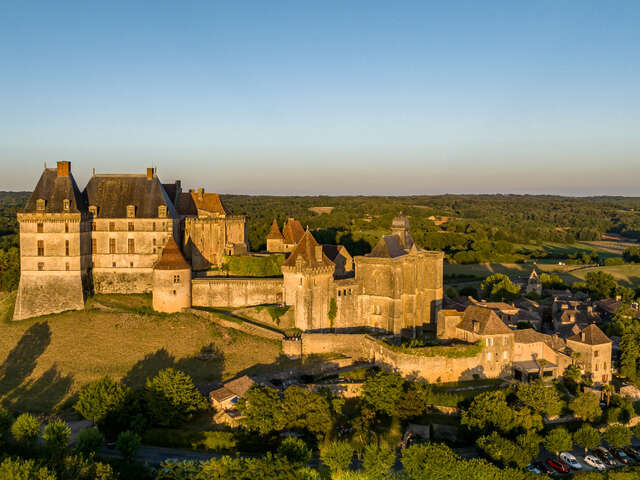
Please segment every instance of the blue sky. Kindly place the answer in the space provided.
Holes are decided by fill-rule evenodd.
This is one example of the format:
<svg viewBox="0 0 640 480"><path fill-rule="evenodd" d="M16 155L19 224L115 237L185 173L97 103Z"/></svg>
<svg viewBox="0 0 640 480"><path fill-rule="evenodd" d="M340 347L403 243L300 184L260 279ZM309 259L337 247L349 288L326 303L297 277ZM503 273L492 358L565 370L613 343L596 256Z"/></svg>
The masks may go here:
<svg viewBox="0 0 640 480"><path fill-rule="evenodd" d="M224 193L311 194L551 193L640 195L640 1L477 1L167 2L12 2L0 0L0 190L32 189L44 164L68 159L82 187L91 172L140 172L155 164L164 182L181 177L186 188L201 186Z"/></svg>

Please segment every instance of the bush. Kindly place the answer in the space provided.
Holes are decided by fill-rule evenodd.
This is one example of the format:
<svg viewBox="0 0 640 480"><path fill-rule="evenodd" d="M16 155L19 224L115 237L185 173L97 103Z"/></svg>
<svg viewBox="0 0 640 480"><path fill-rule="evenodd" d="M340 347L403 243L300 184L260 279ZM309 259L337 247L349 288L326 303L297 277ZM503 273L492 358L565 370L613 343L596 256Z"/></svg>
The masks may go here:
<svg viewBox="0 0 640 480"><path fill-rule="evenodd" d="M311 451L307 445L301 438L289 437L284 439L278 448L277 452L279 456L286 458L289 462L303 465L309 462L311 458Z"/></svg>
<svg viewBox="0 0 640 480"><path fill-rule="evenodd" d="M127 400L128 392L128 388L106 376L98 380L90 383L83 388L79 394L78 400L74 406L75 410L86 419L99 423L103 421L108 415L122 408Z"/></svg>
<svg viewBox="0 0 640 480"><path fill-rule="evenodd" d="M53 454L60 454L65 450L68 444L71 432L69 425L64 421L60 419L56 419L45 426L43 433L43 439L44 439L48 450Z"/></svg>
<svg viewBox="0 0 640 480"><path fill-rule="evenodd" d="M193 415L207 409L208 405L205 399L195 387L190 376L179 370L169 368L159 372L154 378L146 381L145 398L149 412L154 423L161 426L178 426L191 419Z"/></svg>
<svg viewBox="0 0 640 480"><path fill-rule="evenodd" d="M161 447L190 449L201 450L218 453L234 453L237 449L237 441L236 436L233 432L215 431L210 431L198 432L175 429L154 428L146 431L143 436L143 443Z"/></svg>
<svg viewBox="0 0 640 480"><path fill-rule="evenodd" d="M56 474L46 467L41 467L32 460L25 460L18 458L5 458L0 465L0 479L7 480L56 480Z"/></svg>
<svg viewBox="0 0 640 480"><path fill-rule="evenodd" d="M622 257L611 257L606 259L605 258L604 265L607 266L611 266L622 265L625 263Z"/></svg>
<svg viewBox="0 0 640 480"><path fill-rule="evenodd" d="M224 256L223 265L223 269L234 275L252 277L274 277L282 275L281 266L285 259L285 255L280 254L275 255L259 256Z"/></svg>
<svg viewBox="0 0 640 480"><path fill-rule="evenodd" d="M141 443L140 436L135 433L131 431L124 431L117 437L116 447L120 453L121 453L125 460L130 461L136 456L139 450Z"/></svg>
<svg viewBox="0 0 640 480"><path fill-rule="evenodd" d="M365 446L363 457L363 466L368 477L372 480L381 479L386 477L394 463L396 457L395 450L385 443L377 444L373 443Z"/></svg>
<svg viewBox="0 0 640 480"><path fill-rule="evenodd" d="M24 446L29 447L34 446L40 434L40 428L41 422L34 416L27 413L19 415L11 428L11 433L16 442Z"/></svg>
<svg viewBox="0 0 640 480"><path fill-rule="evenodd" d="M0 444L1 444L5 436L9 431L13 422L13 418L10 412L5 409L0 407Z"/></svg>
<svg viewBox="0 0 640 480"><path fill-rule="evenodd" d="M321 458L325 465L327 465L333 474L339 472L348 470L352 460L354 451L349 442L343 441L333 441L327 445L327 446L321 453Z"/></svg>
<svg viewBox="0 0 640 480"><path fill-rule="evenodd" d="M90 456L100 451L104 444L105 440L103 435L95 426L81 431L78 435L75 448L77 452L85 456Z"/></svg>

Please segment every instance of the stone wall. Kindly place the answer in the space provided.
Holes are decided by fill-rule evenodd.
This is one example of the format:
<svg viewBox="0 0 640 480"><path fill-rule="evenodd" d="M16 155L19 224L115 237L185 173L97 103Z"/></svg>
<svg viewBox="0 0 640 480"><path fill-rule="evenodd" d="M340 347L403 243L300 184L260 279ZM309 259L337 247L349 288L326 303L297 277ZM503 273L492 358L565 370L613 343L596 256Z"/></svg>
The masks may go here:
<svg viewBox="0 0 640 480"><path fill-rule="evenodd" d="M216 278L198 278L192 280L192 306L215 307L242 307L280 303L282 295L283 282L282 278Z"/></svg>
<svg viewBox="0 0 640 480"><path fill-rule="evenodd" d="M82 278L80 272L47 272L46 276L38 272L27 272L22 272L15 307L13 320L18 320L48 314L57 313L69 310L80 310L84 308L84 300Z"/></svg>
<svg viewBox="0 0 640 480"><path fill-rule="evenodd" d="M368 336L365 334L348 334L316 333L302 334L302 351L303 355L338 353L354 358L356 360L361 359L367 361L369 357L367 345L367 340Z"/></svg>
<svg viewBox="0 0 640 480"><path fill-rule="evenodd" d="M123 268L119 269L93 269L93 285L95 293L108 294L113 294L150 293L152 290L152 284L153 272L152 268Z"/></svg>

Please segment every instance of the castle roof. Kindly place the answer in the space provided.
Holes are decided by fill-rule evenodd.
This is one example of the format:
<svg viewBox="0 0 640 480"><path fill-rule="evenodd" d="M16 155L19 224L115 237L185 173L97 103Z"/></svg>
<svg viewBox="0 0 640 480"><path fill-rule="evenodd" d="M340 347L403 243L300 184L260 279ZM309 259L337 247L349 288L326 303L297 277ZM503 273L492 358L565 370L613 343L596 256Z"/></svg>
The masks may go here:
<svg viewBox="0 0 640 480"><path fill-rule="evenodd" d="M71 173L64 176L59 176L56 168L45 168L34 190L29 198L23 211L26 213L35 213L40 211L37 208L37 200L41 199L45 201L44 213L78 213L85 212L86 208L82 199L81 193ZM69 209L65 211L63 202L65 199L69 200Z"/></svg>
<svg viewBox="0 0 640 480"><path fill-rule="evenodd" d="M331 261L335 263L336 258L340 255L346 258L351 256L345 246L341 245L323 244L322 247L324 253Z"/></svg>
<svg viewBox="0 0 640 480"><path fill-rule="evenodd" d="M284 238L283 237L281 233L276 219L274 217L270 230L267 235L266 239L274 239L281 240Z"/></svg>
<svg viewBox="0 0 640 480"><path fill-rule="evenodd" d="M304 262L306 268L328 267L333 267L334 264L324 253L321 246L317 243L310 231L307 230L302 237L292 252L283 264L283 267L294 267L299 258Z"/></svg>
<svg viewBox="0 0 640 480"><path fill-rule="evenodd" d="M176 213L172 202L155 174L150 177L144 174L92 175L82 195L87 206L97 206L99 218L127 218L127 206L132 205L136 207L135 218L158 218L158 206L167 206L167 217L175 217Z"/></svg>
<svg viewBox="0 0 640 480"><path fill-rule="evenodd" d="M607 344L613 342L602 331L601 329L594 324L590 324L579 333L569 338L566 340L583 343L589 345L594 345Z"/></svg>
<svg viewBox="0 0 640 480"><path fill-rule="evenodd" d="M190 264L185 259L177 244L172 236L170 236L162 252L162 254L159 260L154 267L154 269L161 270L182 270L191 268Z"/></svg>
<svg viewBox="0 0 640 480"><path fill-rule="evenodd" d="M365 255L368 257L387 258L396 258L407 254L401 243L400 238L396 235L384 235L369 254Z"/></svg>
<svg viewBox="0 0 640 480"><path fill-rule="evenodd" d="M476 306L470 306L465 309L462 322L458 326L458 328L481 335L492 335L513 333L513 330L506 326L493 310ZM477 327L473 328L476 323Z"/></svg>
<svg viewBox="0 0 640 480"><path fill-rule="evenodd" d="M302 237L305 235L305 231L299 221L298 221L293 218L289 218L286 222L283 228L282 233L284 240L284 244L296 244L301 241Z"/></svg>
<svg viewBox="0 0 640 480"><path fill-rule="evenodd" d="M205 193L202 188L197 191L183 192L178 196L176 208L180 215L189 216L198 216L198 210L202 210L207 212L214 213L225 216L229 214L229 211L223 203L218 193Z"/></svg>

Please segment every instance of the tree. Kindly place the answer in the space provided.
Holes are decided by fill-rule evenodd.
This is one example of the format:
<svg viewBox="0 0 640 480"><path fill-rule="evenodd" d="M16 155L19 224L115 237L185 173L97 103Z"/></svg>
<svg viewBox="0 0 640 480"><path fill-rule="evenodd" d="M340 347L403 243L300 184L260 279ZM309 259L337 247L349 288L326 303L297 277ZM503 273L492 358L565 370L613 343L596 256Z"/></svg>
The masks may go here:
<svg viewBox="0 0 640 480"><path fill-rule="evenodd" d="M492 459L506 466L513 462L517 458L524 458L520 453L520 449L512 442L494 431L489 435L480 437L477 441L477 445L481 449ZM528 458L525 465L529 462Z"/></svg>
<svg viewBox="0 0 640 480"><path fill-rule="evenodd" d="M601 416L602 412L599 403L600 401L597 394L590 392L582 392L569 402L569 408L575 416L587 422L592 422Z"/></svg>
<svg viewBox="0 0 640 480"><path fill-rule="evenodd" d="M244 398L241 398L238 403L238 408L243 415L242 422L244 426L250 430L259 432L264 435L276 430L280 430L284 428L285 422L284 415L281 408L280 392L276 389L271 387L253 385L247 392Z"/></svg>
<svg viewBox="0 0 640 480"><path fill-rule="evenodd" d="M522 434L521 434L516 437L516 443L521 449L520 458L516 458L515 462L518 466L523 467L527 465L530 461L538 456L540 448L540 445L544 439L539 435L532 431L528 431Z"/></svg>
<svg viewBox="0 0 640 480"><path fill-rule="evenodd" d="M337 315L338 308L337 305L335 298L331 298L329 306L328 314L328 318L330 323L332 329L334 325L334 321Z"/></svg>
<svg viewBox="0 0 640 480"><path fill-rule="evenodd" d="M106 418L109 413L116 411L123 407L127 399L128 393L128 388L113 380L108 376L90 383L83 388L79 393L78 400L74 406L75 410L86 419L91 420L97 423L101 423Z"/></svg>
<svg viewBox="0 0 640 480"><path fill-rule="evenodd" d="M629 247L624 250L622 255L623 255L624 260L629 263L640 263L640 248L638 247Z"/></svg>
<svg viewBox="0 0 640 480"><path fill-rule="evenodd" d="M562 409L563 404L557 391L553 386L548 387L544 385L542 381L540 380L529 384L523 383L517 386L516 395L519 401L524 405L531 408L535 412L539 413L547 417L553 417L559 415Z"/></svg>
<svg viewBox="0 0 640 480"><path fill-rule="evenodd" d="M571 449L573 444L571 434L563 427L557 427L549 432L546 436L543 441L544 446L548 451L553 452L557 455L560 451L569 450Z"/></svg>
<svg viewBox="0 0 640 480"><path fill-rule="evenodd" d="M575 392L582 378L582 371L577 365L573 364L568 366L563 375L565 381L571 389L571 390Z"/></svg>
<svg viewBox="0 0 640 480"><path fill-rule="evenodd" d="M403 393L403 388L404 380L398 375L381 371L375 375L368 378L363 385L363 398L366 403L372 407L375 411L384 413L390 416L394 415L397 410L397 405Z"/></svg>
<svg viewBox="0 0 640 480"><path fill-rule="evenodd" d="M503 432L508 432L517 426L514 411L507 405L505 392L500 390L480 394L475 396L470 406L467 410L462 412L461 424L482 431L490 430L495 427Z"/></svg>
<svg viewBox="0 0 640 480"><path fill-rule="evenodd" d="M365 447L363 457L363 467L369 479L372 480L382 479L386 477L394 463L396 458L395 449L391 448L387 443L382 442L378 443L371 443Z"/></svg>
<svg viewBox="0 0 640 480"><path fill-rule="evenodd" d="M284 419L285 428L294 429L305 429L312 433L318 435L326 433L331 427L332 422L331 409L330 405L325 396L302 387L296 386L290 386L285 390L280 408Z"/></svg>
<svg viewBox="0 0 640 480"><path fill-rule="evenodd" d="M40 435L40 428L41 422L34 416L28 413L25 413L18 416L11 428L12 435L16 442L27 447L33 447Z"/></svg>
<svg viewBox="0 0 640 480"><path fill-rule="evenodd" d="M105 440L103 435L95 426L81 431L78 435L75 447L77 452L85 456L90 456L100 451L104 444Z"/></svg>
<svg viewBox="0 0 640 480"><path fill-rule="evenodd" d="M279 456L286 458L290 462L304 465L310 461L312 453L308 446L302 439L294 437L287 437L282 442L278 448L277 452Z"/></svg>
<svg viewBox="0 0 640 480"><path fill-rule="evenodd" d="M152 379L148 379L146 383L145 394L146 403L153 422L158 425L165 426L178 426L191 419L193 415L208 409L208 405L205 399L196 388L190 376L179 370L172 368L162 370Z"/></svg>
<svg viewBox="0 0 640 480"><path fill-rule="evenodd" d="M594 272L588 272L585 278L586 282L587 288L592 297L596 299L610 298L614 292L617 285L615 278L610 274L599 270Z"/></svg>
<svg viewBox="0 0 640 480"><path fill-rule="evenodd" d="M0 465L0 479L13 480L56 480L56 474L46 467L39 466L32 460L25 460L18 458L5 458Z"/></svg>
<svg viewBox="0 0 640 480"><path fill-rule="evenodd" d="M555 274L542 273L540 276L540 281L544 289L562 290L567 288L566 284L559 275Z"/></svg>
<svg viewBox="0 0 640 480"><path fill-rule="evenodd" d="M128 461L132 461L137 454L140 448L141 443L141 439L139 435L134 432L130 431L125 431L120 433L117 439L116 444L116 449L120 452L124 459Z"/></svg>
<svg viewBox="0 0 640 480"><path fill-rule="evenodd" d="M334 441L329 443L321 453L321 458L324 464L328 466L331 472L335 474L335 473L348 470L352 460L354 451L349 442L345 441Z"/></svg>
<svg viewBox="0 0 640 480"><path fill-rule="evenodd" d="M601 437L599 431L589 424L583 423L579 429L573 434L573 438L574 442L585 450L585 454L589 449L593 449L600 445L601 441Z"/></svg>
<svg viewBox="0 0 640 480"><path fill-rule="evenodd" d="M506 274L497 273L497 274L492 275L485 278L481 285L485 297L495 300L512 300L520 297L520 291L521 287L514 284Z"/></svg>
<svg viewBox="0 0 640 480"><path fill-rule="evenodd" d="M0 445L1 445L6 435L10 430L11 426L13 422L13 418L10 412L4 408L0 407Z"/></svg>
<svg viewBox="0 0 640 480"><path fill-rule="evenodd" d="M611 446L616 447L621 447L630 445L632 433L630 429L622 425L616 424L608 427L604 433L603 437Z"/></svg>
<svg viewBox="0 0 640 480"><path fill-rule="evenodd" d="M406 392L403 393L398 402L397 407L397 414L402 419L407 419L419 416L424 412L431 392L430 388L427 384L414 382L409 385Z"/></svg>
<svg viewBox="0 0 640 480"><path fill-rule="evenodd" d="M43 432L43 439L44 439L48 450L55 455L60 455L66 448L68 444L71 432L69 425L64 421L60 419L56 419L47 424Z"/></svg>

